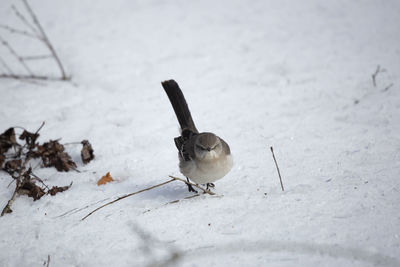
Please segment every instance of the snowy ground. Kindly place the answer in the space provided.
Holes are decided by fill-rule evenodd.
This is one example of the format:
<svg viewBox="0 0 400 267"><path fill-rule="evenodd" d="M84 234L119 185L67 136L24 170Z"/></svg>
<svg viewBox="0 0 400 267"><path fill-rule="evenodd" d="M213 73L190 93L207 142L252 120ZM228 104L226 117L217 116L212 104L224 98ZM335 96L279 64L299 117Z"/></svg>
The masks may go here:
<svg viewBox="0 0 400 267"><path fill-rule="evenodd" d="M199 266L400 266L400 26L400 2L394 1L209 1L157 0L71 1L31 0L32 4L74 83L50 82L35 84L10 80L0 80L0 132L18 124L34 131L45 120L39 142L62 137L62 143L90 139L97 158L85 167L79 159L79 147L67 147L82 172L58 173L54 168L35 171L48 185L65 185L74 182L70 190L35 201L25 196L18 197L13 206L13 213L0 218L0 266L42 266L50 254L50 266L140 266L164 262L174 251L179 258L171 265ZM178 132L177 121L160 82L172 78L177 80L184 92L199 130L216 132L230 144L235 163L233 170L216 184L215 192L221 197L203 196L168 205L163 204L190 195L183 184L178 182L120 201L97 212L83 221L79 219L106 201L167 180L169 175L179 176L177 154L173 141ZM3 29L0 34L9 40L21 54L36 54L39 45L29 39L9 35ZM21 7L20 1L0 0L0 24L20 25L9 6L13 3ZM11 177L0 171L0 203L2 209L12 194ZM269 146L274 147L286 190L282 193ZM44 73L58 71L49 63L31 63L31 68ZM119 181L98 187L95 182L108 171ZM373 86L371 76L378 64L387 71L377 76L377 87ZM0 55L7 59L7 51L1 46ZM17 70L18 62L9 61L10 66Z"/></svg>

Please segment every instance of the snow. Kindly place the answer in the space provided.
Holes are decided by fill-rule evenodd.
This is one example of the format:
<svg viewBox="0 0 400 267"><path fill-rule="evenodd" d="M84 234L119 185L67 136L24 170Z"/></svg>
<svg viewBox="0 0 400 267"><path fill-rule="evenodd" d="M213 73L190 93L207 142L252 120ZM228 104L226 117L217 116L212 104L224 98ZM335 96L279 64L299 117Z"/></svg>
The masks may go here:
<svg viewBox="0 0 400 267"><path fill-rule="evenodd" d="M67 70L73 82L42 82L38 84L0 79L0 131L18 125L34 131L45 121L39 142L60 138L65 143L88 139L92 144L97 158L86 166L80 162L79 146L67 146L81 173L59 173L54 168L38 169L34 172L49 185L74 185L67 191L35 201L22 195L13 204L13 212L0 218L0 266L41 266L50 257L50 266L144 266L164 263L175 251L178 257L173 266L400 266L400 181L400 45L400 3L396 1L271 1L213 1L153 0L122 1L42 1L30 1ZM178 123L160 81L174 78L183 89L198 130L214 132L229 143L234 159L234 167L228 175L216 183L215 196L204 195L168 205L164 203L190 196L185 185L177 182L122 200L100 210L81 222L81 218L97 207L118 197L168 180L168 175L180 176L174 138L178 133ZM33 40L8 34L3 29L0 34L14 45L16 50L25 55L37 54L42 48ZM0 4L0 23L23 27L9 7L13 3L22 9L20 1L2 0ZM11 177L0 171L0 203L2 209L12 195ZM29 64L37 72L58 74L57 68L49 61ZM286 189L282 193L269 146L274 149ZM108 171L117 181L100 187L95 184ZM19 66L1 46L0 55L17 71ZM387 70L377 75L377 87L373 86L371 77L378 65Z"/></svg>

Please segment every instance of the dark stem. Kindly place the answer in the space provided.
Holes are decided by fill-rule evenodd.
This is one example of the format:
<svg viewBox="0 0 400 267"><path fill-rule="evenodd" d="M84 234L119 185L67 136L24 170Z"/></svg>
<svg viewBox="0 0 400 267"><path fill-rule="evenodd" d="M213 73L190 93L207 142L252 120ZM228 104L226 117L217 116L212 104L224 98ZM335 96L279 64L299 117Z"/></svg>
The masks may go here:
<svg viewBox="0 0 400 267"><path fill-rule="evenodd" d="M156 188L162 186L171 182L175 181L175 179L172 179L167 181L141 190L128 194L122 196L97 208L91 212L81 219L81 221L85 220L88 217L97 211L105 207L123 199L140 193Z"/></svg>
<svg viewBox="0 0 400 267"><path fill-rule="evenodd" d="M276 166L280 181L282 191L284 191L284 188L280 172L276 159L274 153L273 148L271 145L270 149L272 153L273 158L275 163L275 167Z"/></svg>
<svg viewBox="0 0 400 267"><path fill-rule="evenodd" d="M40 32L42 39L52 54L61 72L61 80L68 80L68 77L67 77L63 66L56 52L48 38L45 32L35 14L28 3L27 0L22 0L24 3L28 11L32 18L34 23L37 27Z"/></svg>

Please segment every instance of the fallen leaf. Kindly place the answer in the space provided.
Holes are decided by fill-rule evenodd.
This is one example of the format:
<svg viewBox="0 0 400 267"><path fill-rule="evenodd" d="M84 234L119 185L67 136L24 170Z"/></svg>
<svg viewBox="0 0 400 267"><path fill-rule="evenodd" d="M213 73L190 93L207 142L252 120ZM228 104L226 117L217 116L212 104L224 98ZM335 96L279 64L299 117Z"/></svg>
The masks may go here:
<svg viewBox="0 0 400 267"><path fill-rule="evenodd" d="M0 154L2 154L8 151L8 149L12 147L13 145L17 145L14 128L10 128L0 135Z"/></svg>
<svg viewBox="0 0 400 267"><path fill-rule="evenodd" d="M49 189L47 193L53 196L60 192L66 191L67 190L71 187L72 183L68 186L59 187L57 186L53 186L50 190Z"/></svg>
<svg viewBox="0 0 400 267"><path fill-rule="evenodd" d="M17 159L15 160L10 160L6 162L3 170L7 172L12 176L15 174L17 176L20 171L22 163L21 159Z"/></svg>
<svg viewBox="0 0 400 267"><path fill-rule="evenodd" d="M25 140L29 148L33 149L35 147L35 143L40 134L36 133L33 133L29 132L26 130L25 129L21 135L20 135L19 139L21 140Z"/></svg>
<svg viewBox="0 0 400 267"><path fill-rule="evenodd" d="M27 181L23 181L18 191L18 193L27 195L35 200L37 200L41 198L45 193L43 189L31 181L29 180L25 180Z"/></svg>
<svg viewBox="0 0 400 267"><path fill-rule="evenodd" d="M91 145L88 140L84 140L80 143L83 145L81 152L81 157L84 164L86 164L90 162L90 161L94 159L94 151Z"/></svg>
<svg viewBox="0 0 400 267"><path fill-rule="evenodd" d="M102 177L97 183L98 186L114 181L114 180L111 176L109 172L107 172L107 174Z"/></svg>
<svg viewBox="0 0 400 267"><path fill-rule="evenodd" d="M70 169L74 169L78 166L74 163L71 158L64 150L64 146L57 141L50 140L42 145L36 145L37 151L35 152L35 156L40 156L42 159L44 167L50 167L54 166L58 171L64 171L68 172Z"/></svg>

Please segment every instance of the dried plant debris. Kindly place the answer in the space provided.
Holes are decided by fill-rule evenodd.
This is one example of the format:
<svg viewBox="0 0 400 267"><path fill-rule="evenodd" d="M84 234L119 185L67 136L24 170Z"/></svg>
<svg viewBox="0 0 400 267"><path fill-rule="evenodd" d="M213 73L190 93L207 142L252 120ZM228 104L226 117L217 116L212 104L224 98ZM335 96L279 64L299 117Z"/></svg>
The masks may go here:
<svg viewBox="0 0 400 267"><path fill-rule="evenodd" d="M72 182L70 185L61 187L55 186L53 186L50 190L49 189L47 193L53 196L60 192L62 192L67 190L72 186Z"/></svg>
<svg viewBox="0 0 400 267"><path fill-rule="evenodd" d="M31 133L25 130L24 130L22 134L20 135L19 139L21 140L25 140L27 146L32 149L34 148L36 144L35 143L40 134L36 133Z"/></svg>
<svg viewBox="0 0 400 267"><path fill-rule="evenodd" d="M38 143L39 131L43 127L44 123L33 133L24 129L17 139L14 127L10 128L0 135L0 170L7 172L15 181L15 189L11 198L1 212L1 216L12 211L11 206L17 195L25 194L31 197L36 201L45 195L54 195L69 189L72 184L65 186L54 186L50 189L40 178L33 173L30 162L32 159L36 159L35 165L41 167L55 167L59 172L63 171L67 172L71 170L76 170L77 166L70 156L65 150L64 145L60 144L57 140L51 140L42 144ZM81 152L82 160L85 164L91 161L94 157L93 150L90 143L86 140L80 143L84 146ZM36 163L39 158L39 164Z"/></svg>
<svg viewBox="0 0 400 267"><path fill-rule="evenodd" d="M22 164L22 160L20 159L16 159L14 160L10 160L6 162L4 167L3 170L10 174L13 178L20 173Z"/></svg>
<svg viewBox="0 0 400 267"><path fill-rule="evenodd" d="M10 148L17 145L14 128L10 128L0 135L0 155L7 152Z"/></svg>
<svg viewBox="0 0 400 267"><path fill-rule="evenodd" d="M37 149L35 152L35 157L41 157L44 167L55 167L59 171L64 171L68 172L71 169L76 169L76 165L74 161L73 162L71 158L64 150L64 146L57 141L50 140L42 145L36 145Z"/></svg>
<svg viewBox="0 0 400 267"><path fill-rule="evenodd" d="M95 156L94 155L94 151L91 145L88 140L84 140L80 143L83 145L81 152L81 158L83 163L86 164L93 160Z"/></svg>

